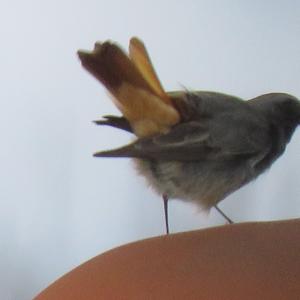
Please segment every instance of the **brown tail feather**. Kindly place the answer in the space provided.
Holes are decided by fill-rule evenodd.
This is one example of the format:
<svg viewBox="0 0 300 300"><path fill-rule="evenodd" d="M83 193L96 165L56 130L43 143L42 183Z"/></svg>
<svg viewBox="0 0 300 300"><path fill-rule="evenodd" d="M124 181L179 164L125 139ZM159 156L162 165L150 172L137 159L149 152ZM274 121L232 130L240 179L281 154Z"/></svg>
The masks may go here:
<svg viewBox="0 0 300 300"><path fill-rule="evenodd" d="M107 41L102 44L98 42L96 43L93 52L78 51L78 54L84 68L85 68L92 74L114 95L116 90L125 81L131 84L147 91L152 92L152 89L146 81L141 75L137 68L129 58L117 45Z"/></svg>

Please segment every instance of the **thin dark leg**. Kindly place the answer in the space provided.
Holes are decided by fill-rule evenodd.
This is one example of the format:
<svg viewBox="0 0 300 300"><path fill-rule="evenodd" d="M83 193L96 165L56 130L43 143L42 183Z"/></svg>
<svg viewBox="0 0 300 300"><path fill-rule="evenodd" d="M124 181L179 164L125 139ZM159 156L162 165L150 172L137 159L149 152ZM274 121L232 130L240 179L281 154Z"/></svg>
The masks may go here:
<svg viewBox="0 0 300 300"><path fill-rule="evenodd" d="M164 207L165 223L166 229L166 233L168 236L169 232L169 228L168 213L168 196L165 194L163 194L162 197L163 197Z"/></svg>
<svg viewBox="0 0 300 300"><path fill-rule="evenodd" d="M233 224L234 223L221 209L216 205L214 205L214 207L226 220L229 224Z"/></svg>

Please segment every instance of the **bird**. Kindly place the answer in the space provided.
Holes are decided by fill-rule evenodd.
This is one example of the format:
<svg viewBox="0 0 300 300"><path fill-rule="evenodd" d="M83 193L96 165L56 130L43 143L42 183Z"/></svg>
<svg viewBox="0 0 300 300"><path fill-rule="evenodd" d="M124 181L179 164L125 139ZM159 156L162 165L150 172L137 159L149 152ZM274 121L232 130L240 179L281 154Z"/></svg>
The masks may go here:
<svg viewBox="0 0 300 300"><path fill-rule="evenodd" d="M165 91L156 73L145 45L141 39L134 37L130 39L128 55L117 43L108 40L102 43L96 42L93 51L79 50L78 55L83 67L104 85L122 116L107 115L94 123L101 125L107 125L133 133L136 138L129 144L115 149L96 152L94 157L124 157L133 159L139 174L145 177L150 185L163 197L165 210L166 232L169 233L167 202L174 198L199 205L202 210L210 211L213 207L219 211L228 222L232 223L231 219L221 211L217 205L229 195L256 178L271 166L276 159L282 155L300 121L300 102L296 97L286 93L268 93L246 100L228 94L211 91L183 90L169 92Z"/></svg>

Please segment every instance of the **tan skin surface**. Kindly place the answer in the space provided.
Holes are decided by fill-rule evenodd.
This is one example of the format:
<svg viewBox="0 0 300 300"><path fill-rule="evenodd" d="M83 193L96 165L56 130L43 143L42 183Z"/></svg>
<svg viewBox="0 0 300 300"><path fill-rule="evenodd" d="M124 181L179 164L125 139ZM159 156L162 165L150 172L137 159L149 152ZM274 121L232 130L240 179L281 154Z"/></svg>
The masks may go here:
<svg viewBox="0 0 300 300"><path fill-rule="evenodd" d="M35 300L41 300L118 299L226 299L234 300L281 299L300 299L300 219L286 221L236 224L201 230L158 237L137 242L117 248L96 257L85 263L61 278L41 293Z"/></svg>

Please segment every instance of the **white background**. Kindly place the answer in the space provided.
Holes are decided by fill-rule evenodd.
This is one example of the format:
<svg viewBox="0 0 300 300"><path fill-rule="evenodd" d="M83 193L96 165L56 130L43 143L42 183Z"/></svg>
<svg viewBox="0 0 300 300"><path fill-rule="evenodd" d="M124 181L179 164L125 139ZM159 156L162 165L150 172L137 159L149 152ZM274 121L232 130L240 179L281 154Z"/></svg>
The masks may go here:
<svg viewBox="0 0 300 300"><path fill-rule="evenodd" d="M121 244L164 233L162 200L148 188L143 179L136 176L131 163L126 159L97 159L92 157L92 152L121 145L130 141L132 136L114 129L97 127L90 122L102 115L118 113L102 86L83 70L76 56L77 48L91 49L96 40L114 39L127 48L129 38L134 35L141 37L146 43L159 75L167 91L183 87L219 91L239 96L246 99L272 91L288 92L300 98L300 2L296 0L282 1L204 1L111 1L74 0L28 1L1 0L0 11L0 34L1 40L0 73L1 129L0 234L0 299L17 300L29 299L64 273L96 255ZM298 129L284 154L268 172L221 203L223 209L234 221L270 220L300 217L300 130ZM207 216L188 204L173 200L170 205L170 224L172 232L182 231L223 224L223 219L213 211Z"/></svg>

